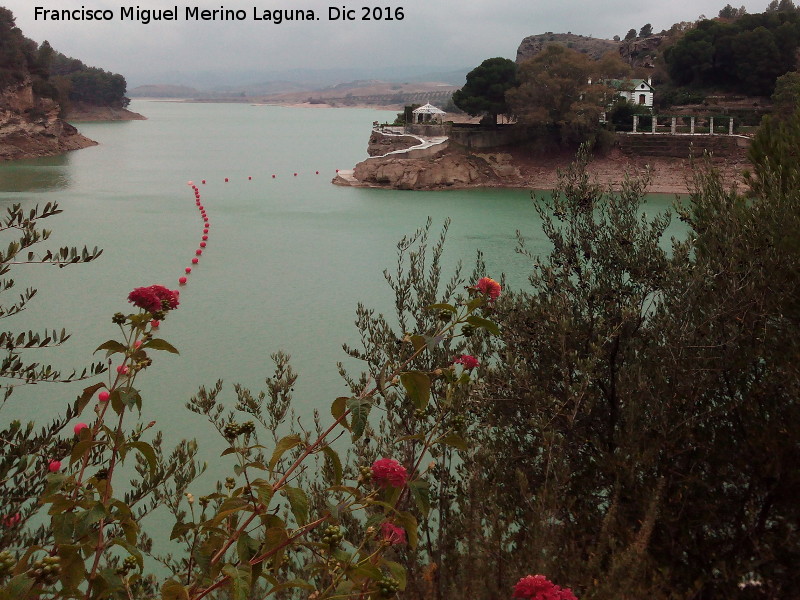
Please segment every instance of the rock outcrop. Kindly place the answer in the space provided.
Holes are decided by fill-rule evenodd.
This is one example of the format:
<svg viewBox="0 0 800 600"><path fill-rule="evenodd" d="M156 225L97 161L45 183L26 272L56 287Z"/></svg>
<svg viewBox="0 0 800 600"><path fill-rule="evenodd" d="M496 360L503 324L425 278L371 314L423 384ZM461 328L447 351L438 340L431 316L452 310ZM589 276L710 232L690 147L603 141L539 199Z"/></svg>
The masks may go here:
<svg viewBox="0 0 800 600"><path fill-rule="evenodd" d="M407 149L420 144L420 140L414 136L397 135L395 136L385 135L373 130L370 136L367 149L368 155L372 157L384 155L394 151Z"/></svg>
<svg viewBox="0 0 800 600"><path fill-rule="evenodd" d="M657 35L644 38L639 38L622 42L619 51L623 60L634 67L654 68L657 57L659 52L658 49L666 36Z"/></svg>
<svg viewBox="0 0 800 600"><path fill-rule="evenodd" d="M55 101L45 98L38 98L34 95L30 81L26 79L22 83L5 88L0 95L0 160L9 160L47 156L96 145L97 143L81 135L76 128L59 118L60 107Z"/></svg>
<svg viewBox="0 0 800 600"><path fill-rule="evenodd" d="M551 43L556 43L586 54L595 59L599 59L609 51L618 52L620 48L621 42L567 33L556 34L548 31L548 33L529 36L523 39L518 48L516 58L517 64L534 57L543 50L545 46Z"/></svg>
<svg viewBox="0 0 800 600"><path fill-rule="evenodd" d="M448 152L432 158L413 159L393 157L374 158L363 161L356 166L353 172L354 183L350 180L349 185L358 185L368 187L386 187L405 190L416 190L473 187L512 186L521 180L519 170L512 162L510 156L503 154L467 154ZM348 182L334 180L335 183L348 184Z"/></svg>

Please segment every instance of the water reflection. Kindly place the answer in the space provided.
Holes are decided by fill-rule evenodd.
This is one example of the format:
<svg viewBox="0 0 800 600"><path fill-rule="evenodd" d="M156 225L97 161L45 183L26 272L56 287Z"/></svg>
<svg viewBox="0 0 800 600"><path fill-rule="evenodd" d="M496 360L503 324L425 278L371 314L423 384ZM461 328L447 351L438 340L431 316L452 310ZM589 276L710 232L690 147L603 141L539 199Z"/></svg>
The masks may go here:
<svg viewBox="0 0 800 600"><path fill-rule="evenodd" d="M59 191L69 188L72 183L70 164L71 154L67 153L58 156L29 159L11 162L0 163L0 192L36 192Z"/></svg>

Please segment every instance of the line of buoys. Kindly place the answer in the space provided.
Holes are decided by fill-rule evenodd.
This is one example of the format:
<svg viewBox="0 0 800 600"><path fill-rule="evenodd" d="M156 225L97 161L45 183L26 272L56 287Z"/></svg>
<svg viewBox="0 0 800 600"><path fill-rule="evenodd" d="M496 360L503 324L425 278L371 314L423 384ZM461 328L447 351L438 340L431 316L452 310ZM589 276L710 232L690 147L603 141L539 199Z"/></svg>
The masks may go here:
<svg viewBox="0 0 800 600"><path fill-rule="evenodd" d="M207 213L201 199L199 189L191 180L187 184L192 188L195 199L195 203L202 218L204 223L202 239L200 246L195 252L195 256L190 260L193 265L199 265L199 258L202 254L202 248L206 248L210 224ZM178 281L181 286L187 285L188 279L187 275L192 274L192 267L188 266L184 268L186 275L179 277ZM202 179L202 184L206 184L206 180ZM225 177L226 184L230 180Z"/></svg>

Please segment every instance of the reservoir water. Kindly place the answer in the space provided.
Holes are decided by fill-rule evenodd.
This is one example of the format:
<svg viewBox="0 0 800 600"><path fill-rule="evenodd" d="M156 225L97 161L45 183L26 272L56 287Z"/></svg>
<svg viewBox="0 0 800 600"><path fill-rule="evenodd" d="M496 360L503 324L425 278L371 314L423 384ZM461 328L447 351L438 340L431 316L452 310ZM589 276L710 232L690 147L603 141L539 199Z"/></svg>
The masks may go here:
<svg viewBox="0 0 800 600"><path fill-rule="evenodd" d="M524 286L529 260L515 252L515 230L522 230L532 251L547 251L528 190L489 190L411 192L346 188L330 185L337 168L349 168L364 158L371 122L393 120L395 113L360 109L315 109L237 104L194 104L137 101L130 108L149 117L146 121L80 124L80 130L100 145L59 157L0 164L0 209L15 202L30 207L57 200L64 213L42 223L54 232L48 247L68 245L100 246L105 252L96 262L61 269L40 265L16 267L12 274L20 291L29 284L39 289L28 310L3 324L11 330L65 328L74 334L64 349L42 352L40 358L64 367L87 364L95 347L118 333L110 318L115 311L128 312L126 297L132 288L159 283L175 288L196 250L203 229L187 180L198 183L212 227L208 246L181 294L181 305L162 326L162 336L180 349L180 356L156 353L154 365L138 379L144 398L143 418L176 437L205 437L210 431L203 420L183 407L200 385L211 386L220 377L228 384L225 398L232 404L234 381L258 390L271 372L270 354L280 349L289 353L300 376L294 392L299 414L307 415L316 407L326 413L331 400L345 391L335 363L345 358L341 343L356 343L355 308L358 301L389 313L393 302L381 271L396 264L396 242L432 218L434 237L447 217L452 219L443 261L450 268L462 259L469 273L477 250L484 252L488 274L498 279L504 272L513 287ZM0 415L3 424L15 417L45 419L74 398L80 386L38 385L18 389ZM654 197L647 210L663 210L674 199Z"/></svg>

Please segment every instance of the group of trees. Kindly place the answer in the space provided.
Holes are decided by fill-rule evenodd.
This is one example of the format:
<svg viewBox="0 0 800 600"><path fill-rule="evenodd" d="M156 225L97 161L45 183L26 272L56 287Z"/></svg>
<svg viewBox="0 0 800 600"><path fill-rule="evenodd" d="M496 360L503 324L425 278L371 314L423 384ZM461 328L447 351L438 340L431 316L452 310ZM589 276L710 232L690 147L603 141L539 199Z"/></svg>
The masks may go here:
<svg viewBox="0 0 800 600"><path fill-rule="evenodd" d="M795 9L740 16L732 21L703 20L663 53L669 75L676 85L715 86L729 91L753 95L771 95L777 77L797 67L797 51L800 44L800 14Z"/></svg>
<svg viewBox="0 0 800 600"><path fill-rule="evenodd" d="M71 102L79 102L99 106L126 107L130 100L125 96L127 85L124 76L85 65L82 61L68 57L54 50L46 40L39 45L24 36L16 26L13 14L7 9L0 7L0 90L10 85L19 84L29 78L36 96L54 99L61 104L63 111L67 113Z"/></svg>
<svg viewBox="0 0 800 600"><path fill-rule="evenodd" d="M541 53L519 65L506 58L490 58L468 74L466 85L453 95L453 101L459 108L472 115L487 115L487 120L494 124L499 114L513 115L518 124L558 136L562 141L579 142L598 130L600 116L618 95L613 89L596 81L628 76L632 70L617 56L610 53L598 60L558 44L549 44Z"/></svg>

